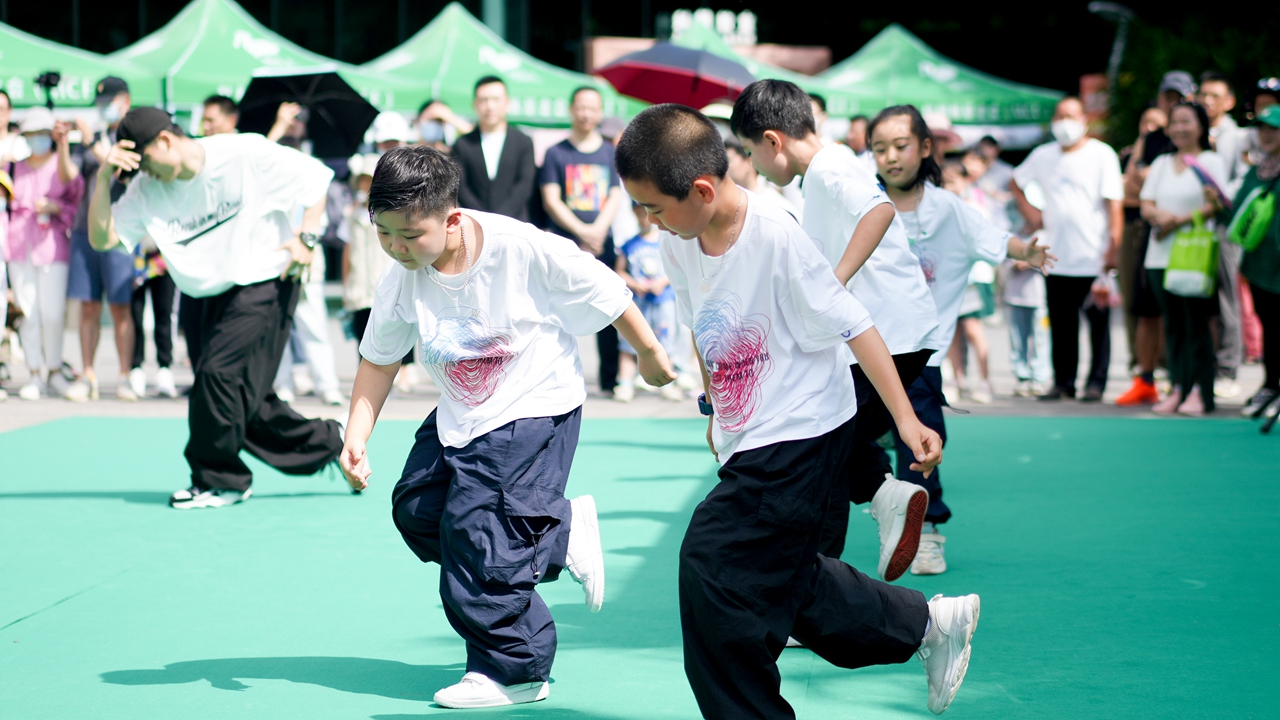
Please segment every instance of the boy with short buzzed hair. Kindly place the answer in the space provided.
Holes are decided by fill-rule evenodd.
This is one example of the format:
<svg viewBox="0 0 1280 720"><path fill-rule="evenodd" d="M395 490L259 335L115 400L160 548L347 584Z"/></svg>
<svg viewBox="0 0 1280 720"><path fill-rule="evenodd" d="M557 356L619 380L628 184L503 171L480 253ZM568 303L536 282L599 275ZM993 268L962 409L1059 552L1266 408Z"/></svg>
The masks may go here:
<svg viewBox="0 0 1280 720"><path fill-rule="evenodd" d="M392 495L394 520L406 543L422 561L441 564L440 591L448 621L467 643L467 672L460 683L436 692L435 702L450 708L492 707L544 700L556 647L556 629L548 608L535 591L538 583L553 580L566 568L584 587L588 607L595 613L603 602L604 568L594 502L589 495L567 501L564 491L578 437L585 386L575 336L593 334L612 323L637 351L640 374L656 386L675 379L670 363L618 275L569 241L511 218L457 207L461 170L454 161L431 147L394 148L379 160L369 192L369 210L384 251L395 260L380 279L360 351L363 358L354 384L349 424L339 462L353 490L364 490L371 473L365 446L403 358L414 347L441 391L440 405L424 421Z"/></svg>
<svg viewBox="0 0 1280 720"><path fill-rule="evenodd" d="M729 123L761 174L781 187L801 176L804 203L801 225L832 267L836 277L869 312L891 354L901 385L910 386L923 371L930 356L941 348L937 310L918 260L910 249L908 237L891 201L872 173L845 145L824 143L815 130L809 96L794 83L766 79L749 85L737 100ZM844 546L849 516L849 502L870 504L870 512L878 523L880 544L879 578L892 582L908 570L917 552L930 495L921 485L894 479L888 457L877 441L892 428L893 420L885 402L856 359L848 357L858 394L860 416L848 462L842 471L843 481L834 485L835 499L821 546L822 553L839 558Z"/></svg>
<svg viewBox="0 0 1280 720"><path fill-rule="evenodd" d="M658 105L641 112L629 125L618 148L617 166L627 192L663 229L663 262L675 293L679 320L692 328L706 391L699 408L710 417L707 440L721 465L718 484L695 510L680 551L679 589L686 672L704 718L795 718L780 692L776 660L791 635L834 665L850 668L904 662L917 652L924 662L929 684L929 707L938 714L946 708L964 676L979 608L977 595L927 600L919 592L887 585L817 552L834 476L846 461L858 406L844 346L852 350L879 391L918 461L913 468L929 473L941 459L940 439L916 419L887 349L865 308L839 283L825 259L791 216L737 186L728 177L724 144L712 121L696 111L679 105Z"/></svg>

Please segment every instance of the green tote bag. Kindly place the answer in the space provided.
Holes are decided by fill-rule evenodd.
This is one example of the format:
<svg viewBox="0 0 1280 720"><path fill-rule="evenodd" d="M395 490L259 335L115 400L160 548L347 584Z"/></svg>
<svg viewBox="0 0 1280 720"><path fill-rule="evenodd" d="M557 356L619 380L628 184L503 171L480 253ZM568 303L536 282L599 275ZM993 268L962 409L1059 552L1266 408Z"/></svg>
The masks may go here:
<svg viewBox="0 0 1280 720"><path fill-rule="evenodd" d="M1193 221L1190 228L1184 227L1175 232L1169 260L1164 277L1164 290L1178 296L1203 298L1212 297L1215 292L1219 250L1216 233L1206 228L1201 214L1197 211L1192 214Z"/></svg>

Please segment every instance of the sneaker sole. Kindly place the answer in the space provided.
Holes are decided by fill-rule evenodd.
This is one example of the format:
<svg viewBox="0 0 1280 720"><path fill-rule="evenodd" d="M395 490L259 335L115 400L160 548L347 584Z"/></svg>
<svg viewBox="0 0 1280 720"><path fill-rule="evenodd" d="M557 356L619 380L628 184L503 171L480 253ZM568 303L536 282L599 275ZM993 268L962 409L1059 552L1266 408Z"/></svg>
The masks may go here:
<svg viewBox="0 0 1280 720"><path fill-rule="evenodd" d="M450 701L446 698L442 700L440 692L433 696L433 701L441 707L455 709L475 709L499 707L536 702L546 699L549 695L549 683L543 682L539 687L520 690L496 697Z"/></svg>
<svg viewBox="0 0 1280 720"><path fill-rule="evenodd" d="M587 601L589 611L593 613L599 613L603 604L605 585L605 577L603 557L603 549L599 529L597 509L593 496L585 495L578 498L578 507L582 512L583 529L590 533L591 547L598 550L590 558L592 567L590 573L595 581L593 587L594 592Z"/></svg>
<svg viewBox="0 0 1280 720"><path fill-rule="evenodd" d="M922 491L913 493L908 503L902 533L883 574L883 579L887 582L891 582L899 578L908 571L917 553L919 544L922 525L928 506L928 492Z"/></svg>

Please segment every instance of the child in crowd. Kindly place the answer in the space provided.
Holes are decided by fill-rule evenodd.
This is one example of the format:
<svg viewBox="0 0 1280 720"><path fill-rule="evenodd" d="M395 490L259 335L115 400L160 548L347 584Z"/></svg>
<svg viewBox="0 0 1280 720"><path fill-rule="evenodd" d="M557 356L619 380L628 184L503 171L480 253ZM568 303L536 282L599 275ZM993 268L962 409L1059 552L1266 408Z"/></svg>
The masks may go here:
<svg viewBox="0 0 1280 720"><path fill-rule="evenodd" d="M1002 267L1005 276L1003 296L1010 332L1012 369L1017 381L1015 395L1032 398L1043 391L1052 378L1049 356L1049 347L1045 287L1043 273L1024 261L1007 259Z"/></svg>
<svg viewBox="0 0 1280 720"><path fill-rule="evenodd" d="M747 86L736 102L730 124L761 175L781 186L803 176L803 228L824 255L840 281L869 312L892 355L902 386L911 386L931 355L940 348L937 312L918 260L912 255L902 223L875 178L846 145L825 145L816 133L808 96L796 84L766 79ZM921 525L929 500L925 487L893 478L888 457L877 441L894 426L891 414L855 358L846 355L857 389L859 419L843 481L834 485L835 496L820 551L829 558L841 556L848 527L849 503L871 503L871 513L878 523L881 549L878 575L891 582L907 571L916 553Z"/></svg>
<svg viewBox="0 0 1280 720"><path fill-rule="evenodd" d="M965 673L979 610L978 596L926 599L919 592L880 583L840 561L818 554L824 516L831 506L831 489L850 449L858 406L846 355L851 350L887 402L923 473L940 462L939 437L916 420L888 350L865 308L836 280L828 263L792 217L727 179L727 154L714 124L700 112L668 103L646 109L631 122L618 147L617 166L627 192L669 233L661 237L663 261L675 292L679 317L692 327L707 395L700 408L710 416L706 438L721 465L718 484L695 510L680 551L679 588L686 673L704 718L795 718L779 690L778 657L791 634L832 664L849 668L904 662L917 652L923 660L929 684L929 707L938 714L948 706Z"/></svg>
<svg viewBox="0 0 1280 720"><path fill-rule="evenodd" d="M377 282L392 259L383 251L368 212L368 195L379 154L352 155L348 163L354 200L344 209L342 235L344 241L342 263L343 300L344 308L351 313L352 331L357 345L363 340L373 305ZM413 353L411 350L404 358L395 380L395 389L405 393L411 392L415 379L413 375Z"/></svg>
<svg viewBox="0 0 1280 720"><path fill-rule="evenodd" d="M556 629L549 610L535 590L538 583L556 579L565 567L584 586L588 608L598 612L603 601L604 568L594 501L589 495L567 500L564 491L577 441L586 389L575 336L590 335L612 323L637 351L640 373L657 386L675 379L668 358L641 315L621 277L571 242L507 217L458 208L461 169L451 158L426 145L391 149L379 162L369 190L369 207L383 250L395 260L379 281L361 353L340 464L353 490L364 490L371 474L366 444L405 354L415 346L441 392L440 404L423 422L392 496L394 522L412 551L424 562L440 563L440 590L446 617L467 644L467 671L461 682L435 693L435 703L452 708L491 707L544 700L556 648Z"/></svg>
<svg viewBox="0 0 1280 720"><path fill-rule="evenodd" d="M662 265L657 227L649 222L648 214L642 207L632 204L632 213L637 219L640 232L620 247L617 260L617 271L635 296L635 301L646 321L661 345L671 355L676 328L674 294ZM624 338L620 338L619 384L615 390L614 399L625 403L634 400L636 381L636 352ZM684 399L683 393L674 383L658 390L665 400L680 401Z"/></svg>
<svg viewBox="0 0 1280 720"><path fill-rule="evenodd" d="M993 399L989 373L989 349L982 320L994 313L994 295L995 273L992 265L982 260L975 260L972 265L959 312L957 330L948 351L960 397L966 397L978 403L989 404ZM977 153L970 153L959 159L947 159L942 166L942 187L960 198L968 205L979 211L983 220L1001 230L1009 229L993 221L985 196L973 183L974 171L981 162ZM979 374L977 382L968 379L968 350L973 349Z"/></svg>
<svg viewBox="0 0 1280 720"><path fill-rule="evenodd" d="M932 136L922 116L913 105L889 107L877 115L870 124L871 145L879 173L911 239L911 246L928 278L930 290L937 305L944 344L952 341L973 264L981 259L993 264L1003 261L1006 256L1023 260L1036 269L1051 266L1055 258L1033 240L1029 244L988 223L981 214L957 195L940 188L941 170L932 157ZM929 506L922 531L919 551L910 569L913 574L939 574L947 570L942 546L946 539L937 533L936 526L950 518L951 512L944 501L938 472L927 476L906 465L914 455L913 448L898 437L898 476L926 486L929 492ZM923 423L938 432L945 443L946 433L942 412L941 355L935 355L907 390L916 413Z"/></svg>

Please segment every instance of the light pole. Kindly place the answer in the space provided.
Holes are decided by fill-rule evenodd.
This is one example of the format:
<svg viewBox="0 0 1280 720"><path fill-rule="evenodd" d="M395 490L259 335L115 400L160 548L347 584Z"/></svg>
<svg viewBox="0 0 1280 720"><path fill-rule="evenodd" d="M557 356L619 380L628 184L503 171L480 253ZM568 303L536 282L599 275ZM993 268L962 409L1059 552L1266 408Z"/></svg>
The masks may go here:
<svg viewBox="0 0 1280 720"><path fill-rule="evenodd" d="M1118 25L1108 66L1107 73L1109 95L1113 98L1117 89L1116 85L1120 66L1126 45L1129 24L1135 16L1134 12L1129 8L1117 3L1096 0L1088 4L1087 9L1092 13L1106 20L1114 22Z"/></svg>

